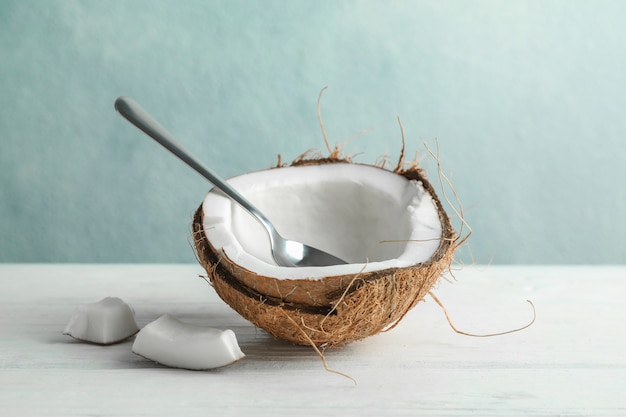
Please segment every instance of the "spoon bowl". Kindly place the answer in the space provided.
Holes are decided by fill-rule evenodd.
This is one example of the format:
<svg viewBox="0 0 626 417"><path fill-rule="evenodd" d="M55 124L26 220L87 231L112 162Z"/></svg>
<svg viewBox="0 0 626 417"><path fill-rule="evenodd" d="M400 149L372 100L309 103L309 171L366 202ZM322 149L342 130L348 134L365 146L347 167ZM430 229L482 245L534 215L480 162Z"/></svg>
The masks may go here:
<svg viewBox="0 0 626 417"><path fill-rule="evenodd" d="M272 257L278 265L288 267L325 266L338 265L348 263L343 260L328 253L300 242L286 239L281 236L267 217L228 183L210 169L202 164L188 151L163 127L133 100L127 97L119 97L115 102L115 109L125 118L134 125L159 143L208 180L257 219L267 232L270 242Z"/></svg>

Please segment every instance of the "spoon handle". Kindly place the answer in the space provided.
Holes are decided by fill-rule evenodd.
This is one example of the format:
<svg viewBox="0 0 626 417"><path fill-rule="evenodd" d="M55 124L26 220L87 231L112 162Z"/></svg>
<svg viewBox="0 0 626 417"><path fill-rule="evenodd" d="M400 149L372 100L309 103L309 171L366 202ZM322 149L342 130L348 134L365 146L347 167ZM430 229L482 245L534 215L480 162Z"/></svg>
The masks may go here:
<svg viewBox="0 0 626 417"><path fill-rule="evenodd" d="M119 97L115 102L115 109L125 118L134 125L156 141L204 177L258 219L261 223L270 233L273 232L273 227L269 221L257 208L219 176L199 161L189 152L164 128L145 111L133 100L127 97Z"/></svg>

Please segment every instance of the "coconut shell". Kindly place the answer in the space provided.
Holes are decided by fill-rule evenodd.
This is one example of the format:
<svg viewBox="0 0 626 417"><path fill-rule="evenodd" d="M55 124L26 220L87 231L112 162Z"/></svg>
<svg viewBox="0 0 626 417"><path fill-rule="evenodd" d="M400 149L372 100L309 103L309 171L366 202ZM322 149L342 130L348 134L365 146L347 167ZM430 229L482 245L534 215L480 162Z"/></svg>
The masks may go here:
<svg viewBox="0 0 626 417"><path fill-rule="evenodd" d="M276 337L301 345L332 346L344 344L376 334L397 324L407 312L425 297L452 262L456 236L449 219L431 185L425 177L421 169L414 167L407 170L396 170L397 174L412 180L421 181L424 188L432 197L437 208L442 226L442 237L439 247L429 260L406 268L393 268L365 273L331 276L320 279L279 279L262 276L238 265L226 256L220 248L213 247L207 238L203 224L203 209L202 204L195 213L193 223L193 235L199 261L206 270L211 283L218 295L244 318ZM334 158L318 159L299 159L291 165L335 163L348 163L348 161Z"/></svg>

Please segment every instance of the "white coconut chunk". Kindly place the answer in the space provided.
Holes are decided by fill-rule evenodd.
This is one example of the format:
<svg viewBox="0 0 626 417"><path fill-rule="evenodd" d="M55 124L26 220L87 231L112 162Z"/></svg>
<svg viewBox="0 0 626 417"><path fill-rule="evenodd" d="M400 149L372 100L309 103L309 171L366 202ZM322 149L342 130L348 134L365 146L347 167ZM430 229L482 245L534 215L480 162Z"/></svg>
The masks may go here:
<svg viewBox="0 0 626 417"><path fill-rule="evenodd" d="M411 266L430 259L441 243L442 226L435 203L421 183L383 169L366 165L338 163L281 168L251 173L232 178L229 182L263 212L285 238L296 240L326 251L349 262L345 265L293 268L278 266L273 260L266 232L254 218L216 189L210 191L203 202L204 228L209 242L241 267L267 277L297 279L302 278L315 279L333 275L348 274Z"/></svg>
<svg viewBox="0 0 626 417"><path fill-rule="evenodd" d="M135 334L139 329L135 320L135 314L133 308L118 297L107 297L97 302L78 305L62 333L79 340L105 345L120 342Z"/></svg>
<svg viewBox="0 0 626 417"><path fill-rule="evenodd" d="M223 330L184 323L166 313L158 319L148 324L139 332L131 350L136 354L166 366L195 370L204 370L222 367L233 363L245 357L239 346L233 330Z"/></svg>

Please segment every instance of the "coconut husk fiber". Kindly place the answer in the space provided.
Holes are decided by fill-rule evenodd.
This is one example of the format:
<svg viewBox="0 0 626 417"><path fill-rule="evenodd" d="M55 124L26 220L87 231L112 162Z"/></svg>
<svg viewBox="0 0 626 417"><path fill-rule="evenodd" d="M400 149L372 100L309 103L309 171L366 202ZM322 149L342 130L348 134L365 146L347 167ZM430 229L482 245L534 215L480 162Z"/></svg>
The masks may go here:
<svg viewBox="0 0 626 417"><path fill-rule="evenodd" d="M203 209L202 204L195 213L193 223L194 242L199 261L207 272L209 280L219 296L243 317L274 336L300 345L335 346L365 338L395 326L405 314L424 298L451 264L456 244L456 235L439 199L421 169L414 166L408 169L395 169L396 174L421 182L436 204L442 226L442 235L438 249L428 261L404 268L393 268L371 272L327 277L320 279L278 279L261 276L236 264L218 248L213 247L207 239L203 224ZM341 163L352 163L333 154L330 158L298 159L291 165Z"/></svg>

